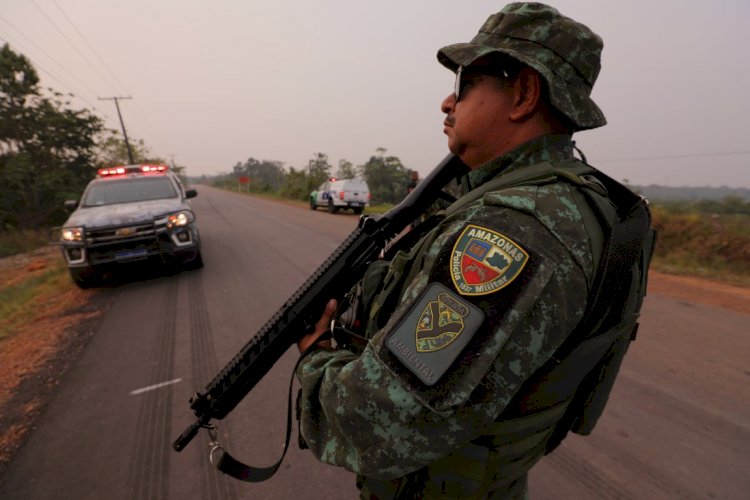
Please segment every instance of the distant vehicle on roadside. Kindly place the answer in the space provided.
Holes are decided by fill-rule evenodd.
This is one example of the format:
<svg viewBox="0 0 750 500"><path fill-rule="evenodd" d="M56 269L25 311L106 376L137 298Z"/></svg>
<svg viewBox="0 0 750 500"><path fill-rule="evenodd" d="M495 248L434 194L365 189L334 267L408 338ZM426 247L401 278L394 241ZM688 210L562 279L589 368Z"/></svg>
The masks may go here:
<svg viewBox="0 0 750 500"><path fill-rule="evenodd" d="M343 208L348 209L352 209L355 214L360 214L369 203L370 199L370 192L367 183L361 179L337 179L333 178L326 181L319 186L317 190L309 194L310 207L313 211L319 207L326 207L330 213L334 213Z"/></svg>
<svg viewBox="0 0 750 500"><path fill-rule="evenodd" d="M127 165L99 170L96 178L87 185L79 202L71 199L65 202L66 207L74 210L63 226L52 229L50 243L60 246L72 279L82 289L97 283L103 271L124 263L149 259L158 260L163 263L175 263L189 269L199 268L203 266L199 233L195 221L195 216L187 199L197 196L195 189L185 189L179 178L165 165Z"/></svg>

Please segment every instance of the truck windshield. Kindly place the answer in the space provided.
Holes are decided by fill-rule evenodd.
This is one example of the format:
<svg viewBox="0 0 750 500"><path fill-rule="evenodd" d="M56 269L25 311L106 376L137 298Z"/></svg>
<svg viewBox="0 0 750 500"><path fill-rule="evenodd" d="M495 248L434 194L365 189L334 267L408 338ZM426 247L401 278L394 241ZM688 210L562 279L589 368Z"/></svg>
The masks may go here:
<svg viewBox="0 0 750 500"><path fill-rule="evenodd" d="M90 186L84 198L82 205L86 207L135 202L177 197L177 193L172 183L167 177L159 177L145 177L122 179L113 179L95 183Z"/></svg>

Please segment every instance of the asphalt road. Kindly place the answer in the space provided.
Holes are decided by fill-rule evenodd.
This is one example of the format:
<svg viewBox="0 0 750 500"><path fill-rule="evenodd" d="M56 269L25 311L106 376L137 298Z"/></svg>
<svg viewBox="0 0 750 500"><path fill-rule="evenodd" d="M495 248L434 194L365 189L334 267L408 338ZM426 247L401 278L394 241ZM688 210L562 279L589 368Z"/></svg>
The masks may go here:
<svg viewBox="0 0 750 500"><path fill-rule="evenodd" d="M214 470L208 460L208 439L204 431L181 454L171 451L171 442L193 419L187 401L231 358L355 226L358 217L343 213L333 215L201 187L194 203L204 244L204 269L167 276L142 275L104 290L114 300L82 356L70 369L33 432L0 479L0 499L218 499L271 498L346 499L358 497L352 474L320 464L293 442L279 473L266 483L250 484L232 480ZM647 499L750 498L750 339L747 326L750 317L721 309L686 303L654 294L647 297L639 336L626 359L605 415L591 437L573 436L531 471L531 494L533 499ZM279 458L285 430L287 389L297 350L292 348L220 426L221 440L234 456L257 466L268 466Z"/></svg>

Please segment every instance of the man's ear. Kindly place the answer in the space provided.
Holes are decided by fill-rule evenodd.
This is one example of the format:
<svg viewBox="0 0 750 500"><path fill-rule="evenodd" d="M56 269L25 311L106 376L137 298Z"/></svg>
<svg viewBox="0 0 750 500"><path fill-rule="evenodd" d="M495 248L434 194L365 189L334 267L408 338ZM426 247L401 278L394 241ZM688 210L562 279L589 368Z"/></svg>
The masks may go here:
<svg viewBox="0 0 750 500"><path fill-rule="evenodd" d="M519 122L524 121L536 113L540 105L542 89L542 84L541 77L538 72L530 68L526 67L521 70L512 87L514 92L513 108L508 117L513 121Z"/></svg>

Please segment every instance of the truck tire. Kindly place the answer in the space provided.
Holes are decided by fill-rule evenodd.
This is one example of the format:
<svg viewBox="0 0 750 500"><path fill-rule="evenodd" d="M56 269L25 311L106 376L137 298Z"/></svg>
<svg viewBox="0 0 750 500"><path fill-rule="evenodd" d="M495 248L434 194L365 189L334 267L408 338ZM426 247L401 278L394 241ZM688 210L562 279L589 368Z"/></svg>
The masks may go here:
<svg viewBox="0 0 750 500"><path fill-rule="evenodd" d="M332 214L336 213L338 211L338 207L335 206L332 200L329 199L328 204L328 212Z"/></svg>
<svg viewBox="0 0 750 500"><path fill-rule="evenodd" d="M316 210L317 208L316 202L314 198L312 197L310 197L310 209L312 210Z"/></svg>
<svg viewBox="0 0 750 500"><path fill-rule="evenodd" d="M185 270L194 270L201 269L204 265L201 252L198 250L193 258L189 259L184 262L183 266Z"/></svg>
<svg viewBox="0 0 750 500"><path fill-rule="evenodd" d="M80 268L69 268L70 275L73 281L79 288L84 289L88 288L97 284L99 280L98 273L90 266L86 267Z"/></svg>

